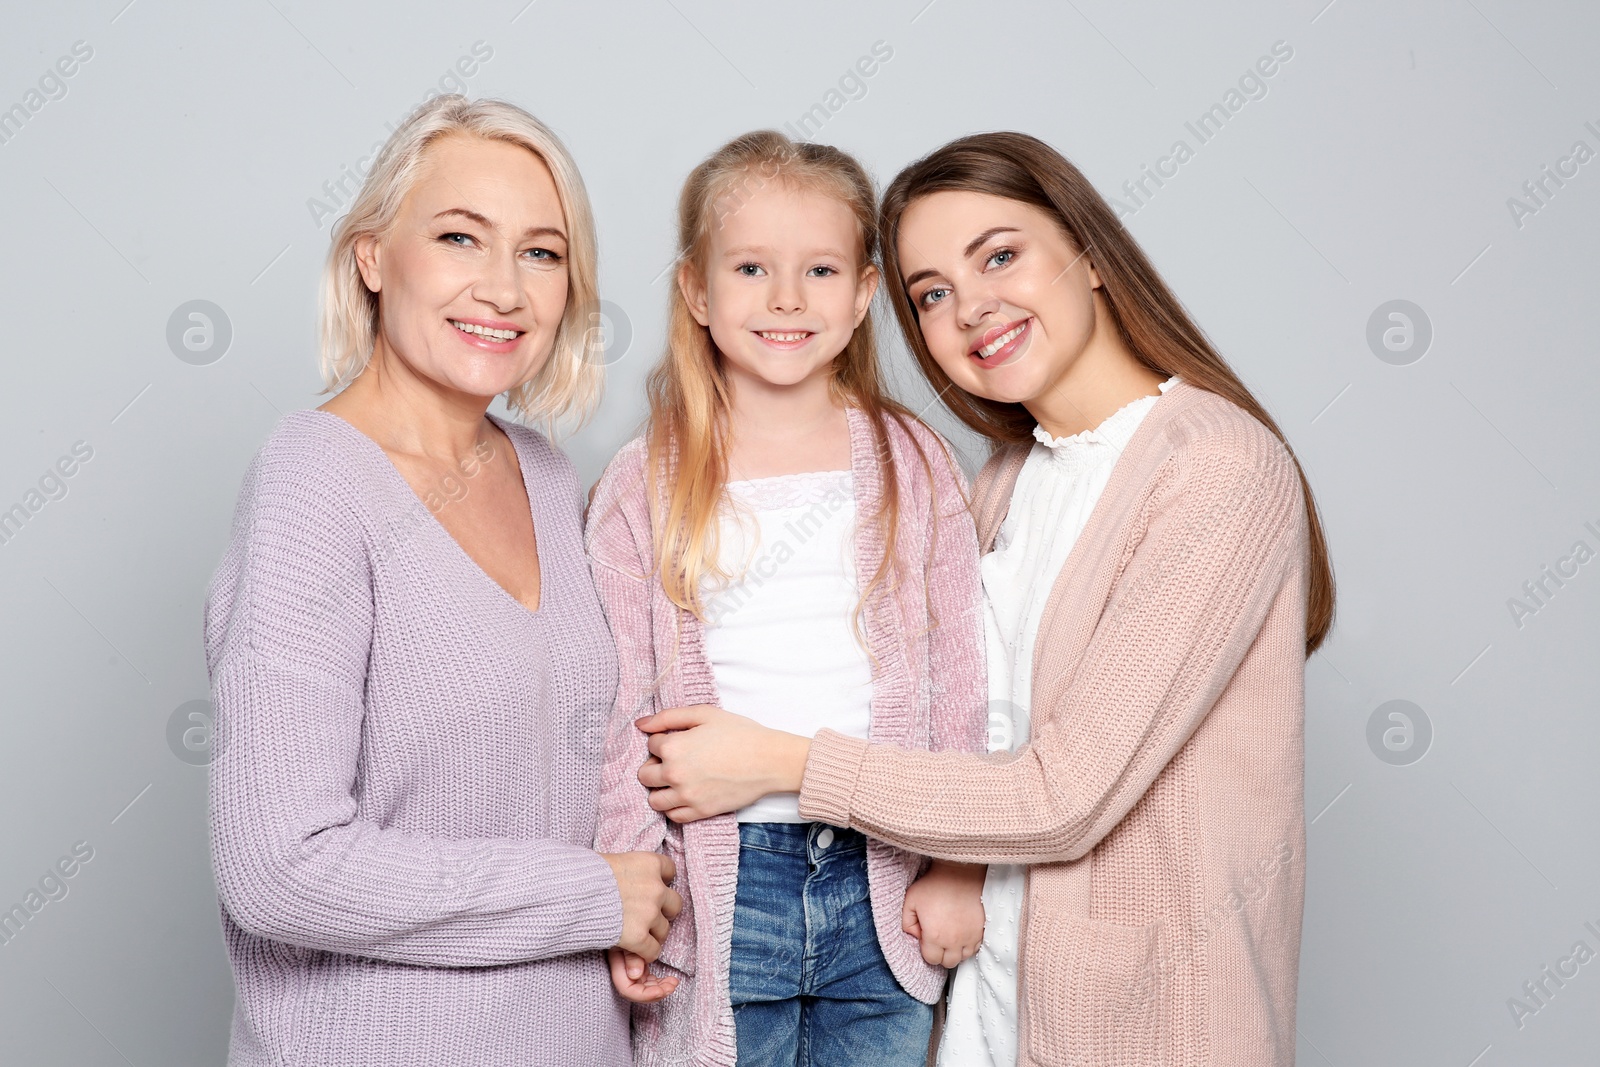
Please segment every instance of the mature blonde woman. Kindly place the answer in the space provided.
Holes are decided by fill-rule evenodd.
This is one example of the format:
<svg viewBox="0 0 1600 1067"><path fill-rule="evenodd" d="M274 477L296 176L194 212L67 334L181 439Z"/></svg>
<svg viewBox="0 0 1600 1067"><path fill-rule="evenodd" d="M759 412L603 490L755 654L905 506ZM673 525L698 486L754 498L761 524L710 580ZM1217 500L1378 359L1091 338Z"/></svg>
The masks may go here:
<svg viewBox="0 0 1600 1067"><path fill-rule="evenodd" d="M486 413L498 394L527 420L586 414L598 392L600 365L583 348L597 301L593 220L576 166L560 142L531 115L504 103L443 96L423 106L392 137L335 235L324 278L323 372L337 395L319 409L285 416L247 470L229 547L213 581L205 612L205 644L217 714L217 754L211 769L211 835L224 932L238 990L229 1064L428 1065L627 1064L627 1009L613 992L603 950L615 946L653 958L681 901L670 888L672 862L652 852L602 856L592 851L602 733L617 683L617 661L582 551L577 482L568 460L539 433Z"/></svg>

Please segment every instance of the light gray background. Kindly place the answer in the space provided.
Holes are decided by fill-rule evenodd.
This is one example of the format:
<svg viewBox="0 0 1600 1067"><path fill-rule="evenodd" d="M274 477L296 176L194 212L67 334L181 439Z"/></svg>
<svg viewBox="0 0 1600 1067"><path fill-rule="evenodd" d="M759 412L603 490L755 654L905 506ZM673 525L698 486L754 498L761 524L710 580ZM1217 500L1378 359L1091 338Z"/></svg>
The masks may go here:
<svg viewBox="0 0 1600 1067"><path fill-rule="evenodd" d="M894 55L816 134L860 155L880 179L956 134L1005 127L1036 133L1064 151L1109 195L1157 161L1278 40L1294 50L1266 87L1126 221L1173 287L1288 433L1319 498L1339 580L1338 628L1307 667L1309 874L1300 989L1299 1062L1322 1066L1600 1063L1600 960L1589 962L1519 1028L1506 1002L1581 940L1600 952L1600 865L1596 853L1600 562L1587 562L1518 627L1507 602L1581 540L1600 551L1596 362L1595 290L1600 161L1588 162L1519 227L1507 202L1581 140L1600 151L1599 8L1492 0L987 3L959 0L752 5L708 0L331 5L295 0L218 5L111 0L9 8L0 48L0 108L16 103L79 40L94 54L0 149L7 382L0 396L0 510L25 501L50 466L82 440L94 455L0 550L1 908L18 903L79 840L95 855L0 953L0 1063L143 1066L222 1063L233 996L207 857L204 766L181 761L166 732L176 709L207 694L199 627L203 592L223 549L242 469L283 412L320 403L314 348L315 292L329 234L307 207L481 40L494 50L466 86L529 107L566 138L590 185L602 238L604 295L620 309L605 407L566 447L589 482L642 416L641 380L661 344L674 196L691 165L732 134L798 119L880 40ZM216 302L233 326L231 348L209 366L181 362L166 342L168 316L195 298ZM1406 366L1381 361L1367 343L1368 317L1392 299L1414 301L1433 324L1431 348ZM1368 745L1368 718L1396 698L1420 706L1434 732L1425 759L1393 766ZM885 353L914 408L927 398L891 329Z"/></svg>

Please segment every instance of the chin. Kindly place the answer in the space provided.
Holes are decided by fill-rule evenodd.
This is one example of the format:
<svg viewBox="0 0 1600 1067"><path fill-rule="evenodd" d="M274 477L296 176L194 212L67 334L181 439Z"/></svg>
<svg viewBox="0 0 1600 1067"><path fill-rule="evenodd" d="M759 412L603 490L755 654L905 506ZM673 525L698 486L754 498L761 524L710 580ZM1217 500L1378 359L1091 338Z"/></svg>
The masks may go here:
<svg viewBox="0 0 1600 1067"><path fill-rule="evenodd" d="M491 401L496 397L518 387L524 379L488 380L472 378L446 379L444 384L463 394L485 398Z"/></svg>

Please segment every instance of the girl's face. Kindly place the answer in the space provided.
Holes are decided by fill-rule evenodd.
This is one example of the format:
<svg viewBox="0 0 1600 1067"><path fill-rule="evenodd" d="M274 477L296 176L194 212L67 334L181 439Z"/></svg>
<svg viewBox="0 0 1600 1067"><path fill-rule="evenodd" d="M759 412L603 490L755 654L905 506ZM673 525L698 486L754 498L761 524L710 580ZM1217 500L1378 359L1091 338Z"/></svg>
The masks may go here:
<svg viewBox="0 0 1600 1067"><path fill-rule="evenodd" d="M553 178L543 160L522 147L488 139L450 135L430 146L420 174L405 198L391 232L383 239L365 237L356 243L357 260L367 287L380 294L378 354L399 361L409 373L448 389L479 397L492 397L532 379L549 357L566 305L568 284L566 222Z"/></svg>
<svg viewBox="0 0 1600 1067"><path fill-rule="evenodd" d="M731 383L782 389L828 378L833 364L866 314L879 277L875 267L858 262L859 228L848 206L833 197L768 181L752 194L744 186L716 203L714 226L708 243L704 274L688 264L678 273L681 290L695 321L708 328Z"/></svg>
<svg viewBox="0 0 1600 1067"><path fill-rule="evenodd" d="M1051 215L1023 202L977 192L941 191L915 200L902 216L897 246L902 277L930 353L956 386L983 398L1029 406L1060 386L1088 348L1096 323L1095 289L1102 284L1088 258L1075 249Z"/></svg>

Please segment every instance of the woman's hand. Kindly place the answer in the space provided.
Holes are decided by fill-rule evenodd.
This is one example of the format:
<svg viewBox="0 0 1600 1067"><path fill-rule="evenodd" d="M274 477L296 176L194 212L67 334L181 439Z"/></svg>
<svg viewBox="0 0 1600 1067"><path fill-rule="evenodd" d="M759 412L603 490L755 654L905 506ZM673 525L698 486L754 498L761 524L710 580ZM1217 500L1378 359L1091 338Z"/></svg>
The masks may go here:
<svg viewBox="0 0 1600 1067"><path fill-rule="evenodd" d="M649 801L653 808L679 824L741 809L768 794L799 791L811 742L807 738L767 728L750 719L706 704L667 710L635 721L638 728L651 735L647 745L652 756L638 772L639 781L651 790Z"/></svg>
<svg viewBox="0 0 1600 1067"><path fill-rule="evenodd" d="M646 962L656 960L668 931L669 922L682 911L682 897L669 886L675 875L675 866L670 858L655 852L629 852L617 854L600 854L611 866L619 888L623 913L623 930L615 947L632 953Z"/></svg>
<svg viewBox="0 0 1600 1067"><path fill-rule="evenodd" d="M646 961L635 953L614 947L607 950L612 981L616 990L624 999L638 1003L650 1003L662 999L677 988L679 980L676 976L657 976L650 973Z"/></svg>
<svg viewBox="0 0 1600 1067"><path fill-rule="evenodd" d="M987 870L986 866L935 860L926 872L907 888L901 923L905 932L919 938L924 961L951 968L976 954L984 934L986 915L981 897Z"/></svg>

